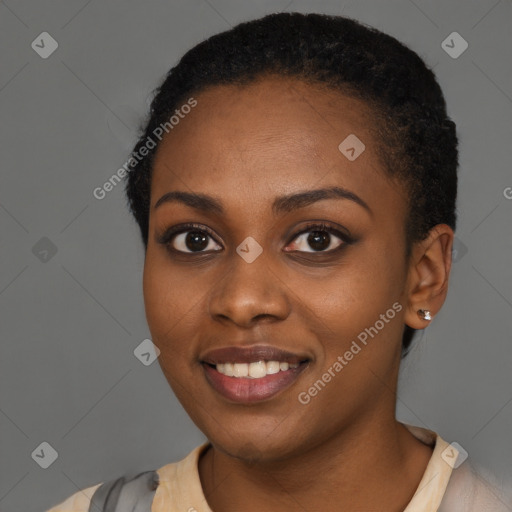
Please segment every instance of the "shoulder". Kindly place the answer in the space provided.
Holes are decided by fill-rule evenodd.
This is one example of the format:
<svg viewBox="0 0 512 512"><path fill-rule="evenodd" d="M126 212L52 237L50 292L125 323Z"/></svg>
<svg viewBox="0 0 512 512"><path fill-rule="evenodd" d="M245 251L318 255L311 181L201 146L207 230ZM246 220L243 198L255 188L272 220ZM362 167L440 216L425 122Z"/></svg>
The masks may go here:
<svg viewBox="0 0 512 512"><path fill-rule="evenodd" d="M155 493L159 483L159 476L157 471L146 471L133 476L123 476L85 489L74 494L62 503L46 512L89 512L93 510L99 512L115 510L137 510L150 512Z"/></svg>
<svg viewBox="0 0 512 512"><path fill-rule="evenodd" d="M461 466L453 471L442 503L439 512L447 511L454 512L460 511L477 512L509 512L512 508L512 488L510 484L498 480L495 475L486 469L465 461Z"/></svg>
<svg viewBox="0 0 512 512"><path fill-rule="evenodd" d="M201 486L197 469L197 461L200 453L206 448L207 444L195 448L187 457L180 461L168 464L154 471L147 471L131 476L127 474L118 478L97 484L77 492L61 503L45 512L81 512L113 510L118 506L120 510L135 510L139 511L166 510L188 502L193 498L195 502L203 500Z"/></svg>
<svg viewBox="0 0 512 512"><path fill-rule="evenodd" d="M137 510L150 512L154 496L159 483L159 476L157 471L146 471L131 477L126 475L85 489L74 494L58 505L46 512L89 512L93 510L99 512L114 510Z"/></svg>
<svg viewBox="0 0 512 512"><path fill-rule="evenodd" d="M79 491L76 493L70 496L64 501L45 512L88 512L91 500L94 493L102 484L102 482Z"/></svg>

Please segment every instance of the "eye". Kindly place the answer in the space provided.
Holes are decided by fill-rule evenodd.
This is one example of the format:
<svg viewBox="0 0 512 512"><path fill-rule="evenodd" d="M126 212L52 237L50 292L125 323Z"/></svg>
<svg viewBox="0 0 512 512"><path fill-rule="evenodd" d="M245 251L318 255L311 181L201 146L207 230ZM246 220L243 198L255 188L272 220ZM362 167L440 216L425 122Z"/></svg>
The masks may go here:
<svg viewBox="0 0 512 512"><path fill-rule="evenodd" d="M173 227L165 232L158 240L158 242L167 246L171 251L191 254L196 253L200 253L208 251L215 251L216 247L223 249L220 245L215 242L213 234L210 229L205 226L190 223Z"/></svg>
<svg viewBox="0 0 512 512"><path fill-rule="evenodd" d="M167 246L169 250L176 253L197 254L212 252L218 252L223 249L215 240L215 236L211 230L205 226L198 224L188 223L169 228L157 241L161 244ZM305 229L294 236L291 250L286 248L286 252L330 253L345 245L350 244L354 241L348 235L325 223L313 223L307 225Z"/></svg>
<svg viewBox="0 0 512 512"><path fill-rule="evenodd" d="M346 244L350 244L352 241L349 236L330 226L324 223L308 224L305 230L301 231L293 240L293 248L288 252L320 252L325 253L334 251L339 247Z"/></svg>

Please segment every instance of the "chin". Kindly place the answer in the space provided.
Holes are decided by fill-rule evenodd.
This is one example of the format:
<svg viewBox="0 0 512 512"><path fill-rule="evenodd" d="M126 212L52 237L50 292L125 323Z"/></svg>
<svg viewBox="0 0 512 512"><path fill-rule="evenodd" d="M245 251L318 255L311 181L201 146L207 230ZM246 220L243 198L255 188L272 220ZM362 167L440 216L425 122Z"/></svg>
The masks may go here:
<svg viewBox="0 0 512 512"><path fill-rule="evenodd" d="M247 463L271 463L286 459L293 456L296 451L301 451L299 444L300 440L295 436L290 435L290 432L284 432L279 435L273 435L268 431L260 431L254 429L252 430L232 432L228 430L221 433L217 432L212 436L206 434L213 446L221 452L231 457L238 459Z"/></svg>

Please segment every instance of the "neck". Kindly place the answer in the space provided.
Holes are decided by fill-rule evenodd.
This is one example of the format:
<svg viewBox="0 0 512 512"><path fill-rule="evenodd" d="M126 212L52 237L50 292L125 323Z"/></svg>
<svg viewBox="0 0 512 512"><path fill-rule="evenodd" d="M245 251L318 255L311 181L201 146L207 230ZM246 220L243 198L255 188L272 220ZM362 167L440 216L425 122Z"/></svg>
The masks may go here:
<svg viewBox="0 0 512 512"><path fill-rule="evenodd" d="M249 512L265 510L285 512L300 509L308 510L337 511L345 509L358 510L401 511L406 507L418 486L432 453L431 449L419 441L400 423L392 416L385 417L381 414L374 414L373 422L366 419L307 451L280 461L250 463L234 458L212 447L199 460L199 471L205 496L213 511L231 512L242 510Z"/></svg>

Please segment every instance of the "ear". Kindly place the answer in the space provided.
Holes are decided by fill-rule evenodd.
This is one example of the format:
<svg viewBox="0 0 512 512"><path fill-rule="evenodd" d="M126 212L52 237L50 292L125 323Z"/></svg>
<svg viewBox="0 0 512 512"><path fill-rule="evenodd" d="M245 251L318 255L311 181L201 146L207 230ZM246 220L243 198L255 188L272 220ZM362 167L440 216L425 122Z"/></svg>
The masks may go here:
<svg viewBox="0 0 512 512"><path fill-rule="evenodd" d="M418 309L430 310L432 318L439 312L446 298L452 261L452 250L454 233L451 227L445 224L438 224L430 230L429 234L425 240L416 243L412 249L409 264L407 283L407 289L408 299L404 321L410 327L416 329L423 329L428 325L429 321L422 318L418 315Z"/></svg>

